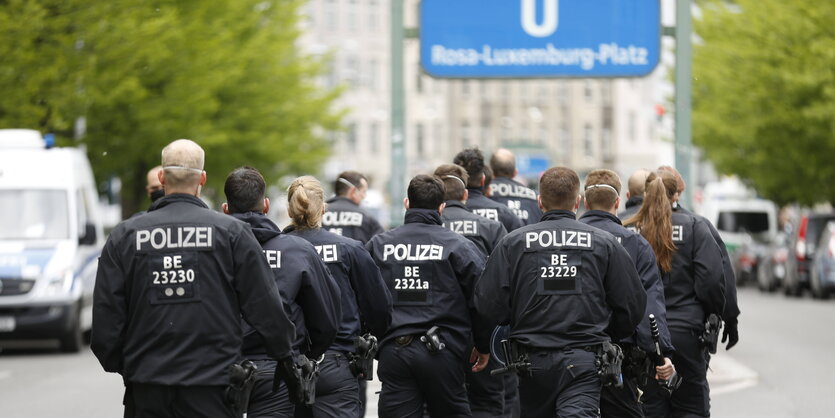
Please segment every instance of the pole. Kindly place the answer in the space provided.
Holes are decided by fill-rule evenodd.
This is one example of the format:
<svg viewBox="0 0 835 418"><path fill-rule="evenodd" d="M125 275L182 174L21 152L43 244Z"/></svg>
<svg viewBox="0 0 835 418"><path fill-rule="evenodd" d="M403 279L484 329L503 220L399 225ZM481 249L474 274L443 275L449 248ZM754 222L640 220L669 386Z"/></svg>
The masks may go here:
<svg viewBox="0 0 835 418"><path fill-rule="evenodd" d="M405 171L405 146L404 127L405 115L404 60L404 39L403 0L391 0L391 67L391 102L390 106L391 132L391 174L389 183L390 187L390 226L393 227L403 223L403 202L406 187L404 183Z"/></svg>
<svg viewBox="0 0 835 418"><path fill-rule="evenodd" d="M692 66L691 24L691 0L677 0L676 5L675 94L675 166L688 186L680 197L680 201L683 206L692 210L692 191L695 186L691 181L692 145L691 112Z"/></svg>

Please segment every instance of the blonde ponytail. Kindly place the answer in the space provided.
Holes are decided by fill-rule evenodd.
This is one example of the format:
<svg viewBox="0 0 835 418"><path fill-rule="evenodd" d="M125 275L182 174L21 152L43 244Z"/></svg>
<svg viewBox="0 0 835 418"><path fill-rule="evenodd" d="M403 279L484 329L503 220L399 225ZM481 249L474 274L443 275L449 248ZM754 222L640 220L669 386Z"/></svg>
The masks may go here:
<svg viewBox="0 0 835 418"><path fill-rule="evenodd" d="M324 211L324 192L320 182L312 176L303 176L294 180L288 189L288 213L292 220L292 224L300 229L311 229L320 227L322 215Z"/></svg>
<svg viewBox="0 0 835 418"><path fill-rule="evenodd" d="M641 234L649 243L655 254L658 267L663 272L669 272L672 268L672 261L676 248L672 238L672 198L676 191L676 178L669 173L662 172L658 173L651 173L647 178L643 204L638 212L623 225L635 225L639 230Z"/></svg>

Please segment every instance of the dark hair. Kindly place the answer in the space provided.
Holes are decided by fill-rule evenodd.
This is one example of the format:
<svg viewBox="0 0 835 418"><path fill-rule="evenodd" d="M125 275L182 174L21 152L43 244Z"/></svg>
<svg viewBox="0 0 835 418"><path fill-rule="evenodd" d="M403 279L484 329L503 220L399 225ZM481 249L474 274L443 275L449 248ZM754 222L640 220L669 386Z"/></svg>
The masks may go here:
<svg viewBox="0 0 835 418"><path fill-rule="evenodd" d="M251 167L245 166L233 170L227 177L224 186L224 191L226 198L229 212L234 213L240 213L263 210L263 202L266 187L264 178L258 170Z"/></svg>
<svg viewBox="0 0 835 418"><path fill-rule="evenodd" d="M620 194L621 188L621 182L619 177L614 171L605 169L598 169L590 172L586 177L584 188L585 199L590 210L601 210L608 211L613 207ZM597 185L607 185L612 187L592 187Z"/></svg>
<svg viewBox="0 0 835 418"><path fill-rule="evenodd" d="M477 148L469 148L463 150L456 155L453 160L453 163L462 167L467 171L469 178L467 184L469 188L481 188L481 180L485 167L483 153Z"/></svg>
<svg viewBox="0 0 835 418"><path fill-rule="evenodd" d="M489 190L489 187L492 182L494 178L494 173L490 166L484 166L483 172L484 176L484 182L483 187L485 190Z"/></svg>
<svg viewBox="0 0 835 418"><path fill-rule="evenodd" d="M669 272L672 268L672 261L676 248L672 238L672 198L677 191L677 183L675 175L667 171L660 170L648 175L646 180L644 200L640 209L635 215L624 222L625 225L635 225L639 230L641 234L649 243L655 253L658 267L663 272Z"/></svg>
<svg viewBox="0 0 835 418"><path fill-rule="evenodd" d="M352 187L360 188L362 180L368 181L364 175L356 171L345 171L340 173L334 183L334 193L338 196L346 196Z"/></svg>
<svg viewBox="0 0 835 418"><path fill-rule="evenodd" d="M468 180L468 176L466 170L461 166L454 164L445 164L436 168L433 174L443 182L445 190L444 199L447 200L455 200L459 201L463 199L466 188L465 186Z"/></svg>
<svg viewBox="0 0 835 418"><path fill-rule="evenodd" d="M410 181L407 192L410 208L437 209L444 201L444 185L442 181L436 177L427 175L417 175Z"/></svg>
<svg viewBox="0 0 835 418"><path fill-rule="evenodd" d="M490 166L495 176L513 178L516 171L515 158L508 150L498 150L492 154L490 161Z"/></svg>
<svg viewBox="0 0 835 418"><path fill-rule="evenodd" d="M540 179L540 194L542 206L547 210L554 210L558 209L571 210L575 210L576 199L579 194L579 178L577 174L574 170L563 167L554 167L545 171Z"/></svg>

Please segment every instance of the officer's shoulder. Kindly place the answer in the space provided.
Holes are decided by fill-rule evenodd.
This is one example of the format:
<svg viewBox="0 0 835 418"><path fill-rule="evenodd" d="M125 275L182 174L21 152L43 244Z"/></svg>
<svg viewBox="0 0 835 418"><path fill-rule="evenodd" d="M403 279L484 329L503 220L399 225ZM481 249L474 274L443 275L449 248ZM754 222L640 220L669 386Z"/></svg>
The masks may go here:
<svg viewBox="0 0 835 418"><path fill-rule="evenodd" d="M318 256L314 246L310 242L303 238L292 234L282 233L270 239L262 245L266 248L271 248L278 249L284 252L304 255L309 253Z"/></svg>

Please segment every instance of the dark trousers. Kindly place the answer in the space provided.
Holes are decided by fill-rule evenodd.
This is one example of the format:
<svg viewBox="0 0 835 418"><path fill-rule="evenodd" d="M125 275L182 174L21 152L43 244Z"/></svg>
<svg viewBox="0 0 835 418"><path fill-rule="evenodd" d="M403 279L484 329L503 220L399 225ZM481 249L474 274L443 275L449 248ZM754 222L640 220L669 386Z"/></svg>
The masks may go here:
<svg viewBox="0 0 835 418"><path fill-rule="evenodd" d="M359 385L356 376L350 371L348 358L342 352L328 351L320 365L320 374L317 381L315 402L312 407L296 406L295 418L320 418L329 417L352 418L360 417Z"/></svg>
<svg viewBox="0 0 835 418"><path fill-rule="evenodd" d="M619 388L612 386L606 386L602 388L600 404L601 413L601 417L606 418L644 418L644 414L641 406L638 402L637 395L637 383L635 378L630 378L624 377L623 387Z"/></svg>
<svg viewBox="0 0 835 418"><path fill-rule="evenodd" d="M273 383L276 364L273 360L257 360L253 362L257 365L256 379L250 396L250 400L247 415L248 418L290 418L294 416L295 404L290 401L286 385L282 382L281 386L277 392L273 392Z"/></svg>
<svg viewBox="0 0 835 418"><path fill-rule="evenodd" d="M599 418L599 410L601 383L595 363L595 354L581 349L568 349L559 351L534 351L527 353L531 366L531 372L520 374L519 390L522 416L528 418L574 417L583 418Z"/></svg>
<svg viewBox="0 0 835 418"><path fill-rule="evenodd" d="M224 398L225 386L173 386L137 383L131 383L131 391L134 402L134 410L136 418L189 418L193 417L210 418L233 418L233 412L226 404Z"/></svg>
<svg viewBox="0 0 835 418"><path fill-rule="evenodd" d="M676 351L673 361L676 371L683 379L682 385L669 396L659 386L655 380L651 379L642 398L644 405L644 412L647 418L685 418L710 417L710 408L709 389L706 375L708 363L708 357L698 338L693 331L670 328L671 339Z"/></svg>
<svg viewBox="0 0 835 418"><path fill-rule="evenodd" d="M366 409L367 399L367 380L363 379L359 379L358 382L359 392L360 408L360 412L359 416L364 417Z"/></svg>
<svg viewBox="0 0 835 418"><path fill-rule="evenodd" d="M503 376L493 376L489 372L501 366L495 361L491 359L485 369L477 373L472 373L470 365L466 365L467 370L466 373L467 393L473 418L491 418L496 417L500 418L504 416L504 380Z"/></svg>
<svg viewBox="0 0 835 418"><path fill-rule="evenodd" d="M519 380L517 375L512 373L508 373L504 375L504 412L503 416L511 418L521 418L521 411L518 388L519 384Z"/></svg>
<svg viewBox="0 0 835 418"><path fill-rule="evenodd" d="M407 344L400 344L393 340L386 343L380 349L379 356L378 377L383 382L378 404L378 413L380 418L395 418L422 417L426 403L431 417L471 417L465 385L465 361L463 343L456 343L450 338L445 338L446 348L432 354L416 337Z"/></svg>

